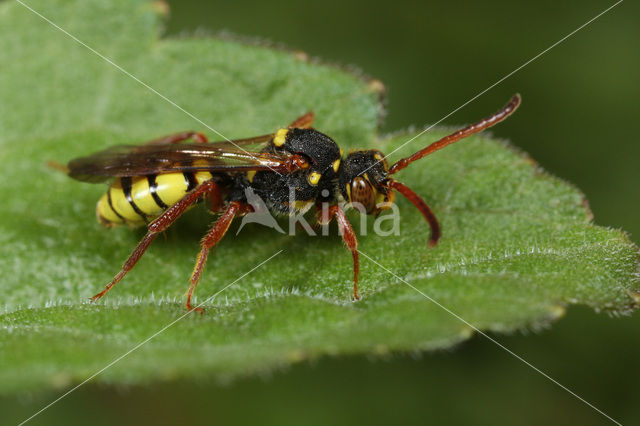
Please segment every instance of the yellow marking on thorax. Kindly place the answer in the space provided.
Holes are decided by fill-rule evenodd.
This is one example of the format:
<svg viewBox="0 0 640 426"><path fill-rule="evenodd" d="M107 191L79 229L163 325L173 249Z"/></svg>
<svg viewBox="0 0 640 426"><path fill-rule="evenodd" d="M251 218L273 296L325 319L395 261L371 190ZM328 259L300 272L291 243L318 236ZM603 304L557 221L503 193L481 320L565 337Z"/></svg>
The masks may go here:
<svg viewBox="0 0 640 426"><path fill-rule="evenodd" d="M332 165L334 172L336 172L337 173L339 169L340 163L340 161L342 160L338 159L334 161Z"/></svg>
<svg viewBox="0 0 640 426"><path fill-rule="evenodd" d="M320 173L316 172L312 172L308 175L308 179L309 183L313 186L316 186L318 183L322 175Z"/></svg>
<svg viewBox="0 0 640 426"><path fill-rule="evenodd" d="M278 147L283 146L286 141L286 136L290 129L284 128L283 129L279 129L275 134L273 141L274 145Z"/></svg>
<svg viewBox="0 0 640 426"><path fill-rule="evenodd" d="M251 183L252 183L255 176L257 172L257 171L253 170L255 171L250 171L246 173L247 180Z"/></svg>

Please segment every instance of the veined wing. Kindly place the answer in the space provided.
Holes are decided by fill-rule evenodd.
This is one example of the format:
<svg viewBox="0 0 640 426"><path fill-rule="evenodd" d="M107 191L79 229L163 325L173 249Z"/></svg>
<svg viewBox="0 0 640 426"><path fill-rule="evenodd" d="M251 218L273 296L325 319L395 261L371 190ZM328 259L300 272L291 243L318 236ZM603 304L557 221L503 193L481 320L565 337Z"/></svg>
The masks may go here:
<svg viewBox="0 0 640 426"><path fill-rule="evenodd" d="M230 173L252 171L271 170L282 172L290 171L293 163L291 154L260 152L274 135L265 135L260 137L211 143L148 144L115 146L88 156L75 159L68 164L69 176L80 181L91 182L102 182L115 177L142 176L160 173L205 171Z"/></svg>

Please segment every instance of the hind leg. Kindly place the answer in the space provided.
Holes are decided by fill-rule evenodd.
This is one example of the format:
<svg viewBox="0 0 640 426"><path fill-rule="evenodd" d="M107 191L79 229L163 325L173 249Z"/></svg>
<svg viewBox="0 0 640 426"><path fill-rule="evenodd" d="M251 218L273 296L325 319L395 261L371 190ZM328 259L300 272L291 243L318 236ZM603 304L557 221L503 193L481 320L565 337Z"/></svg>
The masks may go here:
<svg viewBox="0 0 640 426"><path fill-rule="evenodd" d="M176 144L182 142L186 140L191 139L196 142L203 143L207 143L208 141L207 137L203 133L192 131L186 131L166 136L153 140L144 143L143 145L153 145Z"/></svg>
<svg viewBox="0 0 640 426"><path fill-rule="evenodd" d="M185 196L175 204L167 209L163 214L148 224L148 232L143 238L124 264L121 270L105 288L103 291L91 297L91 301L94 302L102 297L132 269L145 252L151 243L159 233L164 231L180 217L188 207L194 203L201 197L207 194L214 195L219 192L218 185L212 181L206 181Z"/></svg>
<svg viewBox="0 0 640 426"><path fill-rule="evenodd" d="M291 128L311 128L315 119L315 114L311 111L309 111L292 122L288 127Z"/></svg>

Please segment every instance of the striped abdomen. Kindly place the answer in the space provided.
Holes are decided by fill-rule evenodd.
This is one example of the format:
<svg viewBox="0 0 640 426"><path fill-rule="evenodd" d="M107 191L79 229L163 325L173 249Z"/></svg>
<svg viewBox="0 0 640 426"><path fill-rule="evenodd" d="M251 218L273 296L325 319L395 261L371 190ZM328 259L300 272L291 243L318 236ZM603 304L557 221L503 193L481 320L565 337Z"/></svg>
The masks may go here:
<svg viewBox="0 0 640 426"><path fill-rule="evenodd" d="M157 217L165 210L174 204L190 191L212 177L211 173L204 171L193 173L170 173L155 175L117 178L111 185L108 190L100 199L97 204L96 211L99 221L108 227L125 223L133 225L142 225Z"/></svg>

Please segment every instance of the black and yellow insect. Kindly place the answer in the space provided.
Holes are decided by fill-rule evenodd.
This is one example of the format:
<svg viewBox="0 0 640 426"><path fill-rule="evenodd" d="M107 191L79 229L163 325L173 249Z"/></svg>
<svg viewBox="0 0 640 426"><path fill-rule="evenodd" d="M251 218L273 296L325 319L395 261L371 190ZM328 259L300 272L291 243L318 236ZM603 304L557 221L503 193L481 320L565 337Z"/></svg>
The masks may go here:
<svg viewBox="0 0 640 426"><path fill-rule="evenodd" d="M139 146L119 146L71 161L66 169L72 178L87 182L109 182L109 188L97 203L97 217L106 226L125 224L147 226L148 231L118 273L103 291L92 297L93 302L102 297L131 270L158 234L168 228L185 210L198 201L207 200L209 208L220 215L203 239L187 294L186 309L193 310L191 300L210 251L224 236L234 217L252 212L253 208L246 198L248 189L263 200L271 213L296 214L315 207L318 223L325 224L336 218L344 241L352 254L354 265L354 298L358 299L357 289L359 266L356 236L344 212L345 205L357 205L362 212L376 215L389 208L394 199L394 191L398 191L419 209L431 227L430 245L435 245L440 237L440 227L435 216L425 202L407 186L390 177L413 162L466 137L499 123L513 113L522 101L516 94L504 108L487 118L453 133L389 167L385 157L379 150L352 151L343 159L343 152L330 137L312 128L314 113L308 113L274 133L247 139L210 143L202 133L184 132L158 139Z"/></svg>

